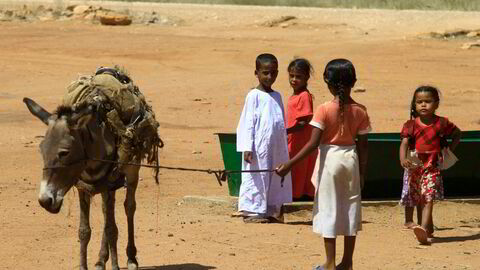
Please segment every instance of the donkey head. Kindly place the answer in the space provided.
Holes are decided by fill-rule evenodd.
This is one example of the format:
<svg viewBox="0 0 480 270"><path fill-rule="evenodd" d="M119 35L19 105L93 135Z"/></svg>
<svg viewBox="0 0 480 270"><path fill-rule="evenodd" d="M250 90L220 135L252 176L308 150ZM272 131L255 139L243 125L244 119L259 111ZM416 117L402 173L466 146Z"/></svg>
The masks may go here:
<svg viewBox="0 0 480 270"><path fill-rule="evenodd" d="M48 126L44 139L40 144L40 150L44 161L43 176L40 184L39 197L38 199L41 206L51 213L58 213L61 208L64 196L77 181L80 174L86 167L86 161L87 157L85 144L91 137L87 124L94 119L93 106L81 106L74 110L70 107L62 106L58 107L55 113L51 114L31 99L25 98L23 100L30 112Z"/></svg>

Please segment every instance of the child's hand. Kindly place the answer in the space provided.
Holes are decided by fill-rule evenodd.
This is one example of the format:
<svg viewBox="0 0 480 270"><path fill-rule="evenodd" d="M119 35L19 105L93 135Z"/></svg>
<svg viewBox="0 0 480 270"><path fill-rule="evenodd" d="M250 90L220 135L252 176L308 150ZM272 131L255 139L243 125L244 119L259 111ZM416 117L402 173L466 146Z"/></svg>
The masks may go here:
<svg viewBox="0 0 480 270"><path fill-rule="evenodd" d="M244 154L244 159L247 163L251 163L252 162L253 154L251 151L245 151Z"/></svg>
<svg viewBox="0 0 480 270"><path fill-rule="evenodd" d="M402 160L401 161L401 166L406 169L412 169L414 168L418 166L412 162L412 161L408 159L404 159Z"/></svg>
<svg viewBox="0 0 480 270"><path fill-rule="evenodd" d="M289 173L291 169L291 164L290 166L288 162L284 164L281 164L275 168L276 172L278 175L283 177L284 176Z"/></svg>

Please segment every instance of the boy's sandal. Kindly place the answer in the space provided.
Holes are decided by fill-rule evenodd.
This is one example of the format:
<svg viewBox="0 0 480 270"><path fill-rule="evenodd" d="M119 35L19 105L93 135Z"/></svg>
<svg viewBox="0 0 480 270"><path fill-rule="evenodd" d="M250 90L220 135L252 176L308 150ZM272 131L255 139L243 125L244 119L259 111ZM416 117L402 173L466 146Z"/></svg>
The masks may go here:
<svg viewBox="0 0 480 270"><path fill-rule="evenodd" d="M283 216L281 216L277 218L273 217L268 217L269 223L284 223L284 219Z"/></svg>
<svg viewBox="0 0 480 270"><path fill-rule="evenodd" d="M419 226L416 226L413 230L416 237L420 244L425 245L431 244L430 243L428 240L428 235L426 231L423 227Z"/></svg>
<svg viewBox="0 0 480 270"><path fill-rule="evenodd" d="M269 219L262 216L252 216L248 217L244 217L243 219L244 223L270 223L270 221Z"/></svg>
<svg viewBox="0 0 480 270"><path fill-rule="evenodd" d="M233 213L232 212L231 217L244 217L245 215L246 214L241 211L238 211Z"/></svg>
<svg viewBox="0 0 480 270"><path fill-rule="evenodd" d="M319 265L315 266L314 265L313 270L324 270L325 268L323 266Z"/></svg>

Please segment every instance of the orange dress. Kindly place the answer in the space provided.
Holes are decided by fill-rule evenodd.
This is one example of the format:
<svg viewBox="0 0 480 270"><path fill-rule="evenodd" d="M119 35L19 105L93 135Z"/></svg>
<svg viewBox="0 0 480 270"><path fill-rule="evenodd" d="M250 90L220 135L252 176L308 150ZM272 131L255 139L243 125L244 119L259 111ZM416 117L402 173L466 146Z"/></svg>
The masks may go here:
<svg viewBox="0 0 480 270"><path fill-rule="evenodd" d="M354 236L362 229L361 198L359 163L358 154L355 143L355 138L359 135L366 135L371 129L369 118L365 107L357 103L345 104L343 119L339 118L339 103L335 101L330 101L319 106L315 111L311 125L322 130L319 149L318 169L315 173L317 181L317 188L313 210L313 231L321 235L325 238L334 238L339 235Z"/></svg>
<svg viewBox="0 0 480 270"><path fill-rule="evenodd" d="M293 166L291 171L292 183L292 194L294 199L298 199L305 195L307 195L313 198L315 194L315 189L311 181L312 176L317 156L317 150L304 159ZM313 104L312 95L306 90L297 95L293 95L289 98L287 106L287 128L290 128L296 125L300 118L309 116L313 116ZM302 130L288 134L288 149L290 158L293 158L304 146L309 141L313 128L313 127L307 123Z"/></svg>
<svg viewBox="0 0 480 270"><path fill-rule="evenodd" d="M323 132L321 137L320 144L327 144L343 146L348 146L355 145L355 139L357 135L363 135L368 134L371 130L370 121L365 106L357 103L347 104L345 105L344 114L344 123L343 121L344 130L343 134L340 132L341 128L341 123L338 112L339 110L339 102L334 100L325 103L317 107L313 118L309 125L311 125L324 131Z"/></svg>

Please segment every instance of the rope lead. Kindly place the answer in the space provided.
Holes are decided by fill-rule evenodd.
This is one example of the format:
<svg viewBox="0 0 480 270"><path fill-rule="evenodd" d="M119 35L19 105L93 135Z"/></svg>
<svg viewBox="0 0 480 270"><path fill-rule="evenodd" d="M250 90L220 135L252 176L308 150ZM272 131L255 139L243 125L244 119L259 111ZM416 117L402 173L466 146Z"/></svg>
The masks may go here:
<svg viewBox="0 0 480 270"><path fill-rule="evenodd" d="M109 160L99 159L92 159L94 158L88 160L117 164L135 166L153 168L157 170L160 169L176 170L183 171L204 172L210 174L214 174L220 186L222 186L222 182L225 182L230 174L243 173L255 173L270 172L274 172L277 170L271 169L249 170L223 170L201 169L190 168L178 167L174 167L155 165L141 164L125 162L121 162ZM283 188L284 177L281 177L281 185Z"/></svg>

